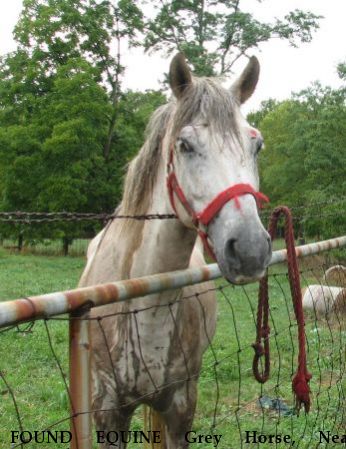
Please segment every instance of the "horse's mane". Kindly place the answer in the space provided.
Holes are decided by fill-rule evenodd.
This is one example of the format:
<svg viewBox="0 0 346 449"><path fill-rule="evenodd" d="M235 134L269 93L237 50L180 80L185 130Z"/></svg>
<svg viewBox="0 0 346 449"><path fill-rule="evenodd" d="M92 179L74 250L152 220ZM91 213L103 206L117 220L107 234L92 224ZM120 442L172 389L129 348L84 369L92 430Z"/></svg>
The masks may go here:
<svg viewBox="0 0 346 449"><path fill-rule="evenodd" d="M167 130L168 124L172 118L172 139L178 134L180 130L197 116L214 128L217 133L223 135L230 134L239 139L238 125L234 113L236 102L230 91L222 87L218 79L212 78L193 78L193 84L187 88L179 102L172 98L166 105L160 107L153 113L146 130L146 139L144 144L135 159L130 163L125 180L123 198L121 206L121 213L126 215L143 214L147 212L155 183L160 158L162 140Z"/></svg>
<svg viewBox="0 0 346 449"><path fill-rule="evenodd" d="M145 132L145 142L138 154L129 165L125 180L123 197L121 205L121 213L128 215L135 215L143 214L147 211L153 188L160 159L161 146L162 140L166 132L168 122L172 114L174 103L171 102L158 108L151 117Z"/></svg>

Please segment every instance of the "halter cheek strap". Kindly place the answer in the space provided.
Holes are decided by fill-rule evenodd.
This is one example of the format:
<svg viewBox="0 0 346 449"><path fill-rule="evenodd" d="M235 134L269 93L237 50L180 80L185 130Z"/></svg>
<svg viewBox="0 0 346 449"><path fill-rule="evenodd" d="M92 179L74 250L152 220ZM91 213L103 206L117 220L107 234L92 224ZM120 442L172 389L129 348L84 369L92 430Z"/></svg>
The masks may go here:
<svg viewBox="0 0 346 449"><path fill-rule="evenodd" d="M176 195L182 205L192 220L193 224L202 240L206 251L212 259L216 260L214 252L209 243L208 236L207 227L213 219L220 211L227 202L234 200L237 208L240 209L239 195L251 194L255 199L258 207L261 208L264 202L269 202L268 197L262 193L257 191L249 184L236 184L228 188L221 192L207 205L203 211L196 213L189 203L175 175L173 159L173 145L170 150L170 151L168 166L167 186L171 205L176 214L177 215L174 195Z"/></svg>
<svg viewBox="0 0 346 449"><path fill-rule="evenodd" d="M193 224L196 226L198 225L198 219L197 215L190 205L184 193L179 184L174 171L171 171L167 178L167 184L170 202L175 213L178 215L175 203L174 194L178 197L180 202L186 211L192 219Z"/></svg>

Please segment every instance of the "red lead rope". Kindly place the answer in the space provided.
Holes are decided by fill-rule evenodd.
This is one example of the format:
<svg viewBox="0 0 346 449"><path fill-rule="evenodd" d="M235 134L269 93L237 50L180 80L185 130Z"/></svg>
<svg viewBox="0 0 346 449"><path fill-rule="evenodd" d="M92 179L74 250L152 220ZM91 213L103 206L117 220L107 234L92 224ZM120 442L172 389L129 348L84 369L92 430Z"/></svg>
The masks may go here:
<svg viewBox="0 0 346 449"><path fill-rule="evenodd" d="M295 250L292 218L290 210L284 206L279 206L273 212L271 217L268 231L272 240L274 240L276 232L278 220L281 214L285 216L285 239L287 252L288 272L291 292L295 315L297 321L298 329L299 352L298 357L298 369L292 380L292 387L296 397L296 405L298 412L303 404L305 412L309 412L310 406L310 399L309 395L310 391L308 383L312 376L307 370L307 366L305 344L304 319L300 281L297 259ZM269 379L270 365L270 358L269 337L270 329L268 324L269 316L268 285L268 275L260 281L257 321L257 330L256 341L253 345L255 352L253 363L253 372L257 382L264 383ZM261 374L259 371L259 360L264 355L264 370ZM262 344L262 339L264 342L264 348Z"/></svg>

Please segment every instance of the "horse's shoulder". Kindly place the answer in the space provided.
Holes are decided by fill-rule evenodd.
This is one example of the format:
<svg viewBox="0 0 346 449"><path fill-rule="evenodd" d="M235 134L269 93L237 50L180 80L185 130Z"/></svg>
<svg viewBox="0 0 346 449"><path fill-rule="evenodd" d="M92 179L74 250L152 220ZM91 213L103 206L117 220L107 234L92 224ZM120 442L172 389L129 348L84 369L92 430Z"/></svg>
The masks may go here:
<svg viewBox="0 0 346 449"><path fill-rule="evenodd" d="M210 281L190 286L184 287L182 293L182 297L187 299L184 303L185 306L198 319L202 327L207 326L208 335L212 336L215 332L217 301L214 282ZM198 267L206 264L204 257L203 244L199 238L198 238L194 247L191 255L189 267ZM185 316L189 316L188 312ZM206 323L203 322L206 318Z"/></svg>

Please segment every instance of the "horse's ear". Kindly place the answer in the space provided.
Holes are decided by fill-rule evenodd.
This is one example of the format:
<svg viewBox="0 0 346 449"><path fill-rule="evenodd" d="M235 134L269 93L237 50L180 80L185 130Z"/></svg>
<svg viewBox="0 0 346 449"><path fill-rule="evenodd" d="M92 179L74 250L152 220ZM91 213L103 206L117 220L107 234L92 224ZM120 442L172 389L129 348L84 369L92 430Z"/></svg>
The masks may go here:
<svg viewBox="0 0 346 449"><path fill-rule="evenodd" d="M192 82L192 78L190 70L186 62L185 56L181 53L177 53L172 60L170 65L169 76L169 80L171 88L175 96L179 99L183 94L186 89Z"/></svg>
<svg viewBox="0 0 346 449"><path fill-rule="evenodd" d="M243 72L237 81L233 85L231 88L235 95L242 105L252 95L256 87L259 77L260 67L258 59L253 55L249 60L249 61Z"/></svg>

